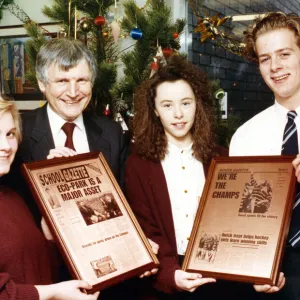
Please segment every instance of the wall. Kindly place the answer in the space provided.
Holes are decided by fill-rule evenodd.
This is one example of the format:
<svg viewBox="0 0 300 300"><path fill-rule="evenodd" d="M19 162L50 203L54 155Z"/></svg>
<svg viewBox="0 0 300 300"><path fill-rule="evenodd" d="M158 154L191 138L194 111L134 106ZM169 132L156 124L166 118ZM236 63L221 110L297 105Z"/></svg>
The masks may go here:
<svg viewBox="0 0 300 300"><path fill-rule="evenodd" d="M193 33L192 43L189 47L188 52L188 57L194 64L199 65L201 69L209 75L210 79L220 79L221 86L228 94L228 106L229 114L239 114L242 118L244 122L257 113L274 103L274 98L273 94L265 84L259 72L257 64L250 63L242 57L233 54L216 45L216 42L206 41L202 44L199 40L200 35L197 33ZM206 15L213 16L220 12L220 16L225 16L252 14L263 13L274 11L282 11L286 13L300 13L300 7L299 0L287 0L284 5L278 0L271 1L253 0L206 0L203 5L205 9ZM197 18L189 7L188 19L189 29L191 32L197 24ZM239 27L244 28L246 24L241 24L233 22L227 27L231 30L238 30Z"/></svg>
<svg viewBox="0 0 300 300"><path fill-rule="evenodd" d="M14 0L14 3L18 5L29 17L31 19L36 22L41 23L46 23L51 22L47 17L42 14L41 9L46 5L51 5L51 2L48 0ZM0 36L4 36L17 35L25 34L25 31L22 26L24 24L17 17L8 10L3 10L3 19L0 20L0 26L12 26L19 25L19 28L6 28L0 31ZM56 32L60 28L56 25L53 26L45 26L45 30L46 29L52 32Z"/></svg>

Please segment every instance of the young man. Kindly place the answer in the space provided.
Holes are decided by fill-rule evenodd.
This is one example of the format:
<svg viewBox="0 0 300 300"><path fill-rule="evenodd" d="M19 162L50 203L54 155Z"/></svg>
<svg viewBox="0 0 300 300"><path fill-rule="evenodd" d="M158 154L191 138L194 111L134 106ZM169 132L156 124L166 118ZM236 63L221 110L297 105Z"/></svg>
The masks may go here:
<svg viewBox="0 0 300 300"><path fill-rule="evenodd" d="M300 42L299 38L300 34L300 18L294 15L292 16L281 13L269 13L264 18L256 20L253 26L245 35L246 53L249 58L258 62L259 68L263 79L273 92L275 97L275 104L255 116L239 128L232 138L230 146L230 156L239 156L277 155L286 154L298 154L299 145L300 119ZM290 239L285 251L283 266L283 271L286 277L286 283L283 289L279 292L271 296L271 299L300 299L300 248L294 247ZM284 151L289 135L286 139L288 117L295 131L293 135L294 142L292 151L288 153ZM264 291L268 293L280 290L284 284L284 279L278 287L262 286L257 286L256 291ZM290 236L294 229L293 220L296 213L293 213L292 223L290 229ZM299 158L294 161L295 168L300 162Z"/></svg>

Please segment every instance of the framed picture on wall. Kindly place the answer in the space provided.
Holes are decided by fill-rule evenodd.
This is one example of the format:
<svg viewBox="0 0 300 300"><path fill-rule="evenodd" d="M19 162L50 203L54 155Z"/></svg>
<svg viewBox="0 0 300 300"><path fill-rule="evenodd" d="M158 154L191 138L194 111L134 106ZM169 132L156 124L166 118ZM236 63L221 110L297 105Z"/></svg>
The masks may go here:
<svg viewBox="0 0 300 300"><path fill-rule="evenodd" d="M40 92L37 86L30 82L26 77L26 73L29 68L29 60L25 45L30 38L26 33L24 27L20 24L15 26L4 26L0 27L0 88L2 94L5 94L20 102L18 106L20 110L32 109L40 106L43 104L44 96ZM56 37L57 31L56 26L52 26L52 32L47 30L46 33L47 37L51 38ZM3 35L4 32L10 34L8 35ZM42 25L46 25L49 23L41 24Z"/></svg>

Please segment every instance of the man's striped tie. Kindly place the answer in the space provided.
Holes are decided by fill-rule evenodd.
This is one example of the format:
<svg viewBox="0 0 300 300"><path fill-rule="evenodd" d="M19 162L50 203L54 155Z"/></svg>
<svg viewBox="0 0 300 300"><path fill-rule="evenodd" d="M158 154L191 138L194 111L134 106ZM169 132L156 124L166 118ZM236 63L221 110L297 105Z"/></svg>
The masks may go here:
<svg viewBox="0 0 300 300"><path fill-rule="evenodd" d="M299 151L298 146L298 141L297 128L294 120L297 115L296 111L289 111L287 115L288 117L288 121L285 128L283 137L282 150L281 155L297 155ZM289 233L289 242L292 246L296 247L300 247L300 190L299 188L300 186L297 182L297 192L294 205L293 210L292 218Z"/></svg>
<svg viewBox="0 0 300 300"><path fill-rule="evenodd" d="M298 114L294 111L289 111L287 115L288 119L284 132L282 146L281 154L284 155L294 155L298 154L298 143L297 128L295 123L294 120L297 115Z"/></svg>

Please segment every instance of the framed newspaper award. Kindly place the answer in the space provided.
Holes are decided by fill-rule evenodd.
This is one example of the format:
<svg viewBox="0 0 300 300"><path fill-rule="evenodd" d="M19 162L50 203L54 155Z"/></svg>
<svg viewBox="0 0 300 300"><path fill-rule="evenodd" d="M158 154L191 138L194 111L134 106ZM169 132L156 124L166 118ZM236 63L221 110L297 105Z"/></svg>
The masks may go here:
<svg viewBox="0 0 300 300"><path fill-rule="evenodd" d="M295 180L294 170L292 164L294 157L286 156L270 156L268 157L222 157L216 158L212 161L197 213L183 264L183 270L200 273L204 276L208 277L261 284L276 284L280 269L284 247L286 242L294 200Z"/></svg>
<svg viewBox="0 0 300 300"><path fill-rule="evenodd" d="M105 288L125 279L143 274L158 265L158 260L152 252L150 244L141 229L102 154L96 153L86 153L67 158L59 158L23 164L23 173L46 221L56 240L68 267L74 278L86 280L94 288L89 293Z"/></svg>

